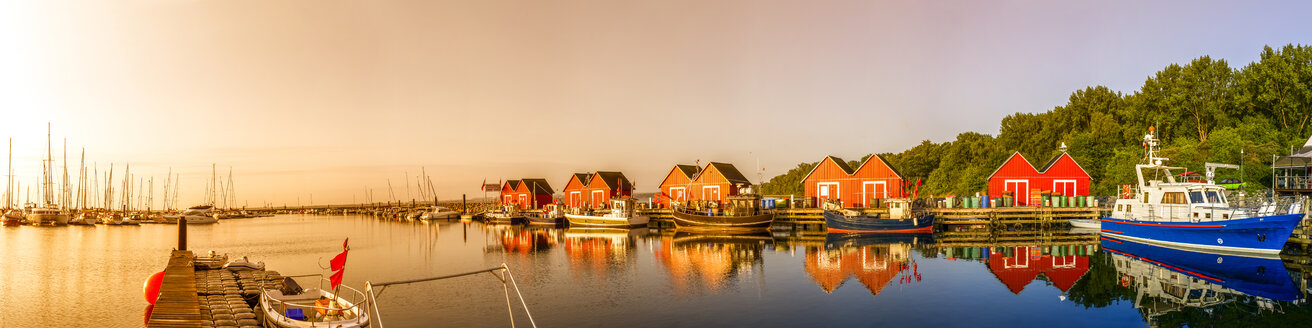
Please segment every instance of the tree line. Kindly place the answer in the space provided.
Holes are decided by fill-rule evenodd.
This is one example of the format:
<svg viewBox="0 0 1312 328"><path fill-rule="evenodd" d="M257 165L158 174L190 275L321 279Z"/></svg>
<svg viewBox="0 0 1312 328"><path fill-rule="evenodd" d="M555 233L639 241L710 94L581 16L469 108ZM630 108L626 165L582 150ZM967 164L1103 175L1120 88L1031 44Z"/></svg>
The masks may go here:
<svg viewBox="0 0 1312 328"><path fill-rule="evenodd" d="M1280 48L1264 47L1258 60L1240 68L1232 68L1227 61L1206 56L1199 57L1186 64L1171 64L1147 78L1140 90L1127 94L1102 86L1093 86L1074 91L1066 104L1042 113L1015 113L1002 119L998 136L974 132L960 133L954 140L938 143L927 140L899 153L880 153L913 184L923 179L920 195L963 195L987 192L987 178L1012 152L1019 152L1037 166L1060 153L1059 147L1064 143L1072 156L1092 177L1091 195L1116 195L1117 186L1135 182L1134 166L1143 158L1142 138L1150 126L1155 127L1162 144L1162 156L1172 159L1170 164L1201 172L1205 162L1243 164L1242 176L1250 188L1270 188L1273 156L1286 155L1304 144L1312 128L1312 47L1290 44ZM762 184L762 192L769 195L803 194L802 179L818 162L804 163ZM1217 179L1238 178L1242 175L1233 170L1218 170ZM859 161L851 161L852 167L872 155L867 155Z"/></svg>

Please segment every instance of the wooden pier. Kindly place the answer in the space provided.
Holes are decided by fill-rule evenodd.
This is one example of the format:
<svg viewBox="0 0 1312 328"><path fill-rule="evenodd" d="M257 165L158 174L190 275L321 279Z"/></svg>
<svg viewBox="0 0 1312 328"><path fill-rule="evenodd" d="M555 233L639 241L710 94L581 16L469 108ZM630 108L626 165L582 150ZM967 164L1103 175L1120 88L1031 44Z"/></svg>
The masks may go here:
<svg viewBox="0 0 1312 328"><path fill-rule="evenodd" d="M1103 214L1104 209L1099 207L1001 207L997 208L934 208L926 210L937 217L936 225L941 227L962 226L981 226L992 229L997 229L1029 225L1045 226L1066 223L1072 219L1099 219ZM814 224L824 224L823 210L816 208L804 208L800 209L775 209L777 223L809 225ZM647 215L653 220L672 220L672 209L647 209L638 211L640 214ZM888 209L884 208L867 209L857 209L868 215L888 215Z"/></svg>
<svg viewBox="0 0 1312 328"><path fill-rule="evenodd" d="M194 256L191 251L183 250L174 250L170 255L157 301L152 309L150 319L146 326L147 328L202 327L203 318L200 309L193 262Z"/></svg>

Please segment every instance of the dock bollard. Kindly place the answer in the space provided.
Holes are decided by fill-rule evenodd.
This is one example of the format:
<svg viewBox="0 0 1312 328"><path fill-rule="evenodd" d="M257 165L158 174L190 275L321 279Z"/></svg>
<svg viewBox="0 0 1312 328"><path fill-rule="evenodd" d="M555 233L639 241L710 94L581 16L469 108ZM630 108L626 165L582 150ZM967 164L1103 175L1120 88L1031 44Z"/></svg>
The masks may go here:
<svg viewBox="0 0 1312 328"><path fill-rule="evenodd" d="M186 246L187 242L186 215L179 215L178 222L178 251L187 250Z"/></svg>

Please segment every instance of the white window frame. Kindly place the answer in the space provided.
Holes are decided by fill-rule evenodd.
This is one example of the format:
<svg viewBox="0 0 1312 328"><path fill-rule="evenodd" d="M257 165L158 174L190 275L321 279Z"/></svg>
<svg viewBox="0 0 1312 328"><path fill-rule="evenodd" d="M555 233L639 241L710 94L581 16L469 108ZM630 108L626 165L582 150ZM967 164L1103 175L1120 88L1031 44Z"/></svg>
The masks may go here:
<svg viewBox="0 0 1312 328"><path fill-rule="evenodd" d="M1077 180L1071 179L1062 179L1060 180L1053 180L1052 190L1054 193L1058 192L1057 188L1058 184L1062 184L1064 186L1069 183L1070 189L1070 194L1066 194L1063 189L1062 196L1074 196L1078 191L1078 184Z"/></svg>
<svg viewBox="0 0 1312 328"><path fill-rule="evenodd" d="M570 207L579 207L582 202L581 191L572 191L569 193Z"/></svg>
<svg viewBox="0 0 1312 328"><path fill-rule="evenodd" d="M870 207L870 198L876 198L884 199L888 198L888 190L886 181L863 181L862 186L862 202L864 207ZM865 194L866 187L867 185L871 186L871 194ZM882 186L882 197L879 197L881 192L878 189Z"/></svg>
<svg viewBox="0 0 1312 328"><path fill-rule="evenodd" d="M816 197L819 199L831 199L836 198L841 199L841 184L838 182L816 182ZM834 186L834 191L833 195L823 196L821 194L821 190L829 191L827 189L823 189L822 186Z"/></svg>
<svg viewBox="0 0 1312 328"><path fill-rule="evenodd" d="M674 200L681 201L686 201L686 187L669 187L671 196Z"/></svg>
<svg viewBox="0 0 1312 328"><path fill-rule="evenodd" d="M605 191L601 190L591 190L590 197L589 201L592 207L598 207L605 202Z"/></svg>
<svg viewBox="0 0 1312 328"><path fill-rule="evenodd" d="M703 186L703 200L716 200L716 201L720 200L721 192L719 185L713 185L709 186ZM708 190L714 190L715 197L714 198L707 196L709 195Z"/></svg>

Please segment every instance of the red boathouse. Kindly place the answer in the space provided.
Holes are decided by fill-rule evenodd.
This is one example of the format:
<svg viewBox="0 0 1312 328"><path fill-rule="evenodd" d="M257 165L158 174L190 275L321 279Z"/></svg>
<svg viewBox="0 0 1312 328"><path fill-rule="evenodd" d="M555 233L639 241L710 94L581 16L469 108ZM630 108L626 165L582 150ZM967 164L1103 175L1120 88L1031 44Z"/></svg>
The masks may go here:
<svg viewBox="0 0 1312 328"><path fill-rule="evenodd" d="M519 180L509 180L503 183L500 198L501 203L507 205L515 205L522 209L537 208L553 202L553 191L545 179L523 179Z"/></svg>
<svg viewBox="0 0 1312 328"><path fill-rule="evenodd" d="M991 198L1001 197L1005 193L1010 193L1015 199L1016 205L1029 205L1031 198L1038 192L1050 192L1055 195L1070 196L1088 196L1091 179L1088 173L1066 152L1062 152L1050 160L1041 169L1037 169L1020 153L1016 152L988 177L988 193Z"/></svg>
<svg viewBox="0 0 1312 328"><path fill-rule="evenodd" d="M871 156L854 170L842 159L832 156L827 156L806 175L803 180L805 196L816 200L815 207L821 204L827 199L839 199L845 207L851 208L862 207L869 207L873 204L872 199L906 198L905 179L886 160L877 154Z"/></svg>
<svg viewBox="0 0 1312 328"><path fill-rule="evenodd" d="M632 196L633 185L622 172L615 172L599 171L594 173L577 173L572 175L564 190L564 203L570 207L581 207L600 208L605 206L611 198Z"/></svg>

